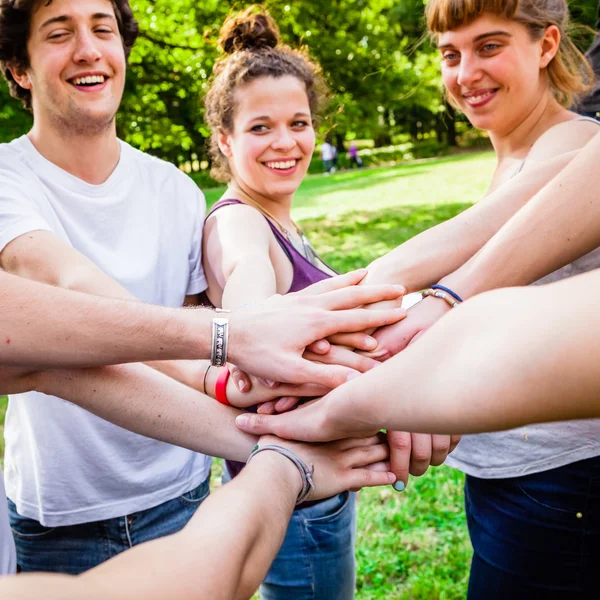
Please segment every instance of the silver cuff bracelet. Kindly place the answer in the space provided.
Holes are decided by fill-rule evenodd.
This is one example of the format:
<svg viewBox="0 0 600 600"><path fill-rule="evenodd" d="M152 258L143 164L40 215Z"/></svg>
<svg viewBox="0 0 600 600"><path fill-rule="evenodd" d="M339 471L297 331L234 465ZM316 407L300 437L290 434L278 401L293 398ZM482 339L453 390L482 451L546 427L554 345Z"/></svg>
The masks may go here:
<svg viewBox="0 0 600 600"><path fill-rule="evenodd" d="M228 335L228 319L224 318L213 318L212 337L211 360L211 365L218 367L224 366L227 361Z"/></svg>

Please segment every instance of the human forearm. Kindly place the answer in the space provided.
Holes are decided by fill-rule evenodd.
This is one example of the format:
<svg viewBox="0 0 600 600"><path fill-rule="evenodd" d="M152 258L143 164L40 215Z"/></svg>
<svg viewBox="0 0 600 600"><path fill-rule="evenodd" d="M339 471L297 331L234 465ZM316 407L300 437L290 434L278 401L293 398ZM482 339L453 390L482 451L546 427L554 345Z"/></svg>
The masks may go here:
<svg viewBox="0 0 600 600"><path fill-rule="evenodd" d="M600 287L600 270L561 283L536 289L500 290L474 299L447 316L424 334L420 340L381 366L332 392L330 416L332 430L351 420L364 420L374 427L438 433L463 433L501 429L538 421L600 416L600 378L597 371L597 357L600 350L600 320L594 298Z"/></svg>
<svg viewBox="0 0 600 600"><path fill-rule="evenodd" d="M545 165L532 168L526 173L522 173L482 200L456 217L423 232L369 265L367 277L363 280L363 284L392 283L405 285L409 293L425 288L458 269L485 245L504 224L573 159L576 154L572 152L548 160Z"/></svg>
<svg viewBox="0 0 600 600"><path fill-rule="evenodd" d="M600 152L600 133L580 151L577 157L508 222L473 258L455 272L442 280L465 297L494 288L529 284L600 246L600 173L597 167L598 156Z"/></svg>
<svg viewBox="0 0 600 600"><path fill-rule="evenodd" d="M301 484L297 469L287 458L271 453L262 453L233 481L219 490L205 501L185 528L177 534L140 545L77 577L53 575L28 575L0 579L0 596L17 600L31 600L43 597L47 600L78 600L83 597L89 600L162 600L167 597L182 600L242 600L250 597L263 579L282 542Z"/></svg>
<svg viewBox="0 0 600 600"><path fill-rule="evenodd" d="M86 366L154 359L195 358L210 355L210 332L212 313L207 310L185 311L181 309L169 309L145 304L105 298L64 290L5 273L0 271L0 302L2 306L0 321L2 340L0 347L0 360L3 364L57 366Z"/></svg>
<svg viewBox="0 0 600 600"><path fill-rule="evenodd" d="M221 600L249 599L263 579L282 542L301 484L297 468L286 458L269 452L258 454L241 474L206 500L183 531L169 538L143 545L97 568L81 578L88 580L88 589L94 589L99 585L107 586L106 581L110 581L110 594L97 597L129 600L133 598L160 599L171 597L180 600L210 599ZM143 580L131 575L141 569L145 574ZM226 525L235 522L235 527Z"/></svg>
<svg viewBox="0 0 600 600"><path fill-rule="evenodd" d="M93 369L61 369L42 372L35 376L35 390L59 397L74 403L104 419L137 433L199 452L228 459L245 461L256 439L238 432L233 421L240 411L222 405L195 390L183 385L144 365L137 364Z"/></svg>

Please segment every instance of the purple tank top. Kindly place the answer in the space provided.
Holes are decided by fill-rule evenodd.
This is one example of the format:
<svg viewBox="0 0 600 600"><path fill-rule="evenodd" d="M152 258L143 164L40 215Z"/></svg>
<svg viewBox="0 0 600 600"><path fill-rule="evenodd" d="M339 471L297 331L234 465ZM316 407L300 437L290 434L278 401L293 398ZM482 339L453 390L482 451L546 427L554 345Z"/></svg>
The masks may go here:
<svg viewBox="0 0 600 600"><path fill-rule="evenodd" d="M269 219L265 217L276 239L290 261L293 268L293 277L290 287L286 293L292 293L303 289L314 283L331 277L332 275L323 271L306 259L280 231ZM215 211L227 206L241 204L245 204L237 199L224 199L217 202L211 209L206 218L210 217ZM231 461L226 461L228 470L232 478L238 475L246 464L241 462ZM302 504L302 507L311 505L317 502L310 501Z"/></svg>
<svg viewBox="0 0 600 600"><path fill-rule="evenodd" d="M264 217L269 225L274 236L290 261L293 269L293 277L290 287L286 293L290 293L302 290L312 284L331 277L331 275L323 271L306 259L266 216ZM225 199L217 202L212 208L206 218L210 217L215 211L227 206L241 204L245 204L237 199Z"/></svg>

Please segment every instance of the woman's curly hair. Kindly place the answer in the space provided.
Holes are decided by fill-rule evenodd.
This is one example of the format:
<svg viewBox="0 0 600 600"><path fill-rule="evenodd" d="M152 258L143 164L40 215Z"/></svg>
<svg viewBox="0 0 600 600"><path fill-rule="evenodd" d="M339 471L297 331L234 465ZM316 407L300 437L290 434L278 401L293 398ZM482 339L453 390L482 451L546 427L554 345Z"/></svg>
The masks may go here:
<svg viewBox="0 0 600 600"><path fill-rule="evenodd" d="M313 121L318 121L329 95L320 67L312 61L304 50L295 50L286 45L282 44L279 29L273 19L258 5L253 5L241 12L229 16L220 31L219 47L224 54L215 64L213 74L205 100L205 118L211 130L209 153L212 160L211 176L218 181L227 182L232 178L227 159L220 151L217 140L220 132L232 132L235 109L235 93L237 88L261 77L273 77L277 78L289 75L296 77L305 84Z"/></svg>

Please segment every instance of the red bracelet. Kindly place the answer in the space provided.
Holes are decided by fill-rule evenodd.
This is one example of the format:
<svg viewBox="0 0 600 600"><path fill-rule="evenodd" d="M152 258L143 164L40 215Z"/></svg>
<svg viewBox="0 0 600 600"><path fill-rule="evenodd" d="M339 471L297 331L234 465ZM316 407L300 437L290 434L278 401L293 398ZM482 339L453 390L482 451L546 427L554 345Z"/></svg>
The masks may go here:
<svg viewBox="0 0 600 600"><path fill-rule="evenodd" d="M230 373L228 366L221 367L216 381L215 390L215 397L218 402L227 406L231 406L227 398L226 388Z"/></svg>

